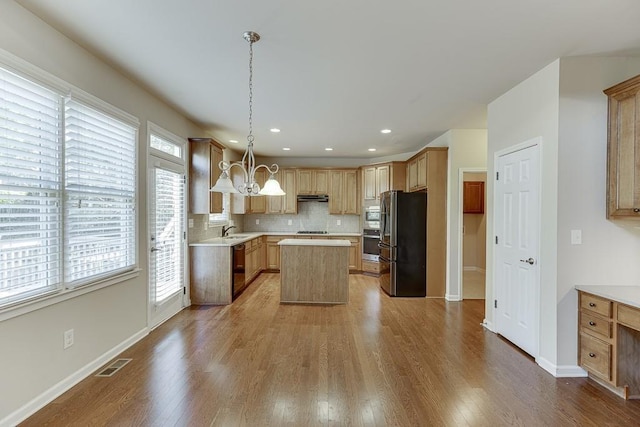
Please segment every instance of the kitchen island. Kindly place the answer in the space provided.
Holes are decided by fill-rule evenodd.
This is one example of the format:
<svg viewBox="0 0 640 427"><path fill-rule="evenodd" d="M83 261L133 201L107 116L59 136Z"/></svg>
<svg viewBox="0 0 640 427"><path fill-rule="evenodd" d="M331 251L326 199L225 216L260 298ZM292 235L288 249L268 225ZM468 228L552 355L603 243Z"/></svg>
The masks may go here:
<svg viewBox="0 0 640 427"><path fill-rule="evenodd" d="M349 240L317 239L286 239L279 242L281 262L281 303L347 304L349 298L348 277L349 272L348 255L351 244Z"/></svg>

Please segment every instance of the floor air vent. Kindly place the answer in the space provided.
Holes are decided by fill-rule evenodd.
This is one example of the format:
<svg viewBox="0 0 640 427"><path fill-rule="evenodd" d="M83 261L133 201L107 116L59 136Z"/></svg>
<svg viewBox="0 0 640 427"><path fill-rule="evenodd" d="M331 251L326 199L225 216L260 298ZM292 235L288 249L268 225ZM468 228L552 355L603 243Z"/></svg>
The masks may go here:
<svg viewBox="0 0 640 427"><path fill-rule="evenodd" d="M110 377L114 375L118 371L133 359L118 359L104 369L95 376L100 377Z"/></svg>

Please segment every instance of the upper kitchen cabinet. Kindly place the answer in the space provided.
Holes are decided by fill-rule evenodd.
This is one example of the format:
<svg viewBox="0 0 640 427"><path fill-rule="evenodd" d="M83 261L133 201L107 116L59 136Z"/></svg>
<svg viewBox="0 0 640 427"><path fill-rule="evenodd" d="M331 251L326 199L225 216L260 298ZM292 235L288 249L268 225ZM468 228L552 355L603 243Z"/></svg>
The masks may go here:
<svg viewBox="0 0 640 427"><path fill-rule="evenodd" d="M483 181L464 181L463 186L463 213L476 214L484 214L484 202L485 194Z"/></svg>
<svg viewBox="0 0 640 427"><path fill-rule="evenodd" d="M219 162L223 160L223 146L219 144L211 138L189 138L190 156L190 164L189 175L190 179L189 212L195 214L222 213L222 193L210 192L210 188L214 185L221 172L218 166Z"/></svg>
<svg viewBox="0 0 640 427"><path fill-rule="evenodd" d="M363 198L365 201L370 200L379 200L381 193L390 190L404 190L405 184L405 166L403 162L392 162L383 164L369 166L363 167L362 173L363 179Z"/></svg>
<svg viewBox="0 0 640 427"><path fill-rule="evenodd" d="M360 213L360 208L358 189L358 171L355 169L351 170L331 170L329 173L329 214L352 214L356 215Z"/></svg>
<svg viewBox="0 0 640 427"><path fill-rule="evenodd" d="M251 197L240 194L231 194L231 213L236 214L265 213L267 204L266 200L266 196L255 196ZM232 183L236 188L244 182L244 174L237 166L230 169ZM255 179L261 189L266 181L266 171L262 168L255 170Z"/></svg>
<svg viewBox="0 0 640 427"><path fill-rule="evenodd" d="M266 196L267 201L266 214L297 214L297 202L296 173L296 169L280 169L276 175L276 179L280 183L281 187L286 194L283 196Z"/></svg>
<svg viewBox="0 0 640 427"><path fill-rule="evenodd" d="M613 219L620 218L640 218L640 75L603 91L608 97L608 160L607 205L607 218Z"/></svg>
<svg viewBox="0 0 640 427"><path fill-rule="evenodd" d="M297 194L304 195L308 195L317 194L321 195L328 194L329 190L329 170L299 169L297 171Z"/></svg>
<svg viewBox="0 0 640 427"><path fill-rule="evenodd" d="M407 191L415 191L425 189L427 188L427 174L428 152L423 151L407 161Z"/></svg>

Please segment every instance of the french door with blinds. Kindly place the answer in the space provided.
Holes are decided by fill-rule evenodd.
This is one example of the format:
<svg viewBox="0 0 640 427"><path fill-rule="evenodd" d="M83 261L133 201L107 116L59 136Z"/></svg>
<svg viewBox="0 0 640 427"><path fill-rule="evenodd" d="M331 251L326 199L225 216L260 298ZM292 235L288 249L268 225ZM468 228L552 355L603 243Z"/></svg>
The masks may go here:
<svg viewBox="0 0 640 427"><path fill-rule="evenodd" d="M185 251L186 241L185 218L185 169L183 165L150 156L149 185L149 264L150 270L149 281L149 326L153 328L182 309L185 283ZM181 153L185 152L183 147L179 147ZM171 141L164 141L166 147ZM154 136L150 145L154 145Z"/></svg>

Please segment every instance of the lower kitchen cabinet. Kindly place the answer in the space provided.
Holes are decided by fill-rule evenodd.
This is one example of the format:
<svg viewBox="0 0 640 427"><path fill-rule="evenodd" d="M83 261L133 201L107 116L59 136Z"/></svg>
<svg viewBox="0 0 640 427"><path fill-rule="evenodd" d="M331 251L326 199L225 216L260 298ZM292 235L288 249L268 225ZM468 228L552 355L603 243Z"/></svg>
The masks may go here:
<svg viewBox="0 0 640 427"><path fill-rule="evenodd" d="M362 269L361 259L362 255L362 249L360 243L360 237L352 236L333 236L329 239L340 240L349 240L351 244L349 251L349 271L352 273L361 271Z"/></svg>
<svg viewBox="0 0 640 427"><path fill-rule="evenodd" d="M262 270L263 261L262 260L262 253L263 249L262 236L251 240L245 243L245 286L247 285L259 275Z"/></svg>
<svg viewBox="0 0 640 427"><path fill-rule="evenodd" d="M191 302L196 305L215 305L230 304L232 300L232 248L227 246L192 246L189 248L190 256L190 294Z"/></svg>

